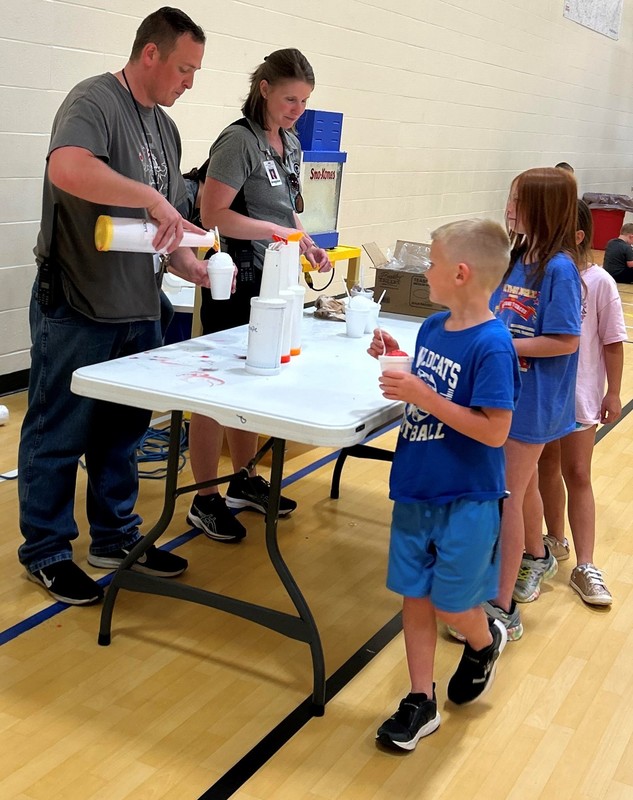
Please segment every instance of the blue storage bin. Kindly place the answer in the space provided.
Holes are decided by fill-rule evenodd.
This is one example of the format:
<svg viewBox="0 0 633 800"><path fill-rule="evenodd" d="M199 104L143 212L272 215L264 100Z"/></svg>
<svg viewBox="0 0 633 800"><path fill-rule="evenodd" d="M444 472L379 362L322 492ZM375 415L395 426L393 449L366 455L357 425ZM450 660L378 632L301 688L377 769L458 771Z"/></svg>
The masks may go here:
<svg viewBox="0 0 633 800"><path fill-rule="evenodd" d="M310 109L305 111L296 124L297 132L303 151L336 151L340 150L343 114L338 112L330 112Z"/></svg>

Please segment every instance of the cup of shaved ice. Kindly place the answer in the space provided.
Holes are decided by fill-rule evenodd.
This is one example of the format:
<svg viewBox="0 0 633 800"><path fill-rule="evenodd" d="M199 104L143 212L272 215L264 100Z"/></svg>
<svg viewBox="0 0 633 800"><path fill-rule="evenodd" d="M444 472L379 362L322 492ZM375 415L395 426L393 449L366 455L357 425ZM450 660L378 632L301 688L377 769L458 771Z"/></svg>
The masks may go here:
<svg viewBox="0 0 633 800"><path fill-rule="evenodd" d="M405 352L401 350L392 350L387 353L378 356L381 372L384 372L388 370L394 370L398 371L411 372L413 358Z"/></svg>

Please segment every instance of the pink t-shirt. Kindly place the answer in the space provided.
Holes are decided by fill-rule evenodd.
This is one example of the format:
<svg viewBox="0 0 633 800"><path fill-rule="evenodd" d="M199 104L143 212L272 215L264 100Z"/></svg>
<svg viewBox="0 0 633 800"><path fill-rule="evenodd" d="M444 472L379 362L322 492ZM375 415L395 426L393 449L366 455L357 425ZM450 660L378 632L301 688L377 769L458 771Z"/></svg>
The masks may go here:
<svg viewBox="0 0 633 800"><path fill-rule="evenodd" d="M606 345L627 340L627 336L621 302L615 280L601 267L594 264L580 274L584 285L582 293L582 320L576 388L576 422L589 425L600 423L601 406L605 393L606 369L603 347Z"/></svg>

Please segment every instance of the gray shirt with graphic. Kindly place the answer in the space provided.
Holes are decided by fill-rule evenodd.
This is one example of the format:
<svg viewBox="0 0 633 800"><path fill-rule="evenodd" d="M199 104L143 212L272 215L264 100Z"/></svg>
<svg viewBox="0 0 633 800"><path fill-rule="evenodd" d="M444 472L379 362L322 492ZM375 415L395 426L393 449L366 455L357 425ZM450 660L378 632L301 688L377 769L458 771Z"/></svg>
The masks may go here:
<svg viewBox="0 0 633 800"><path fill-rule="evenodd" d="M146 209L108 206L86 201L58 189L48 179L48 164L44 178L42 221L35 252L38 263L49 254L52 230L53 204L58 203L55 261L62 274L64 292L70 305L85 316L98 321L115 322L159 319L160 314L159 292L152 254L141 253L97 252L94 241L94 227L99 215L141 218L148 216ZM131 179L154 186L176 207L184 201L185 187L179 168L181 152L180 136L174 123L161 108L149 109L139 105L144 131L130 94L110 72L83 81L73 88L62 104L54 120L48 154L61 147L70 146L85 148L117 172Z"/></svg>

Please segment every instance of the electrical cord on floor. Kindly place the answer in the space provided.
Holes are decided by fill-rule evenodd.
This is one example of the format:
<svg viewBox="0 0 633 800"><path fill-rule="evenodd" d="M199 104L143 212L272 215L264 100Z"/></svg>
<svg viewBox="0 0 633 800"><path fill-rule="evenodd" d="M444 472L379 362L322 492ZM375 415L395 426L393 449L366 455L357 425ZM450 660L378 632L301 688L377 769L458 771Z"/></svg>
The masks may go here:
<svg viewBox="0 0 633 800"><path fill-rule="evenodd" d="M170 430L169 426L165 428L149 427L142 438L137 450L137 463L153 463L162 461L166 462L168 458ZM188 447L188 435L186 423L183 421L181 428L179 464L178 469L179 473L186 464L186 457L185 452ZM139 477L145 479L159 480L165 478L167 469L166 465L155 469L138 469Z"/></svg>
<svg viewBox="0 0 633 800"><path fill-rule="evenodd" d="M148 427L137 448L137 463L168 461L170 430L170 426L163 428ZM181 428L179 465L178 473L184 468L187 459L185 453L188 448L188 430L187 423L183 420ZM166 477L167 471L167 465L154 469L138 470L139 478L155 480L160 480ZM82 469L86 469L84 461L80 459L79 464Z"/></svg>

